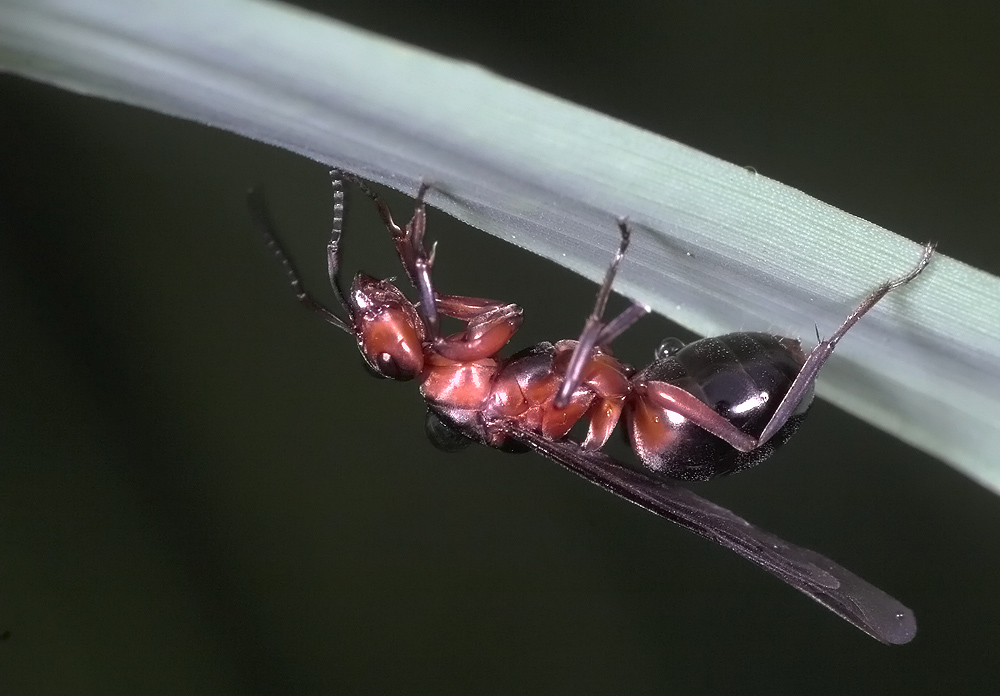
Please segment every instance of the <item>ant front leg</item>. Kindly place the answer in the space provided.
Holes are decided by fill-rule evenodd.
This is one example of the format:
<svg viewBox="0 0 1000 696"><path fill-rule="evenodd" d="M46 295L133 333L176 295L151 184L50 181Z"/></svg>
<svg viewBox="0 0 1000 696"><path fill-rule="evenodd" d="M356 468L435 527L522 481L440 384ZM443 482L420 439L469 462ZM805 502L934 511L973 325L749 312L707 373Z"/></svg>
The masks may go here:
<svg viewBox="0 0 1000 696"><path fill-rule="evenodd" d="M419 308L429 340L438 338L439 320L437 310L436 296L431 279L431 273L434 257L433 248L429 253L423 243L426 229L426 209L424 198L431 185L426 182L422 182L415 199L414 211L410 221L402 228L395 222L387 204L361 179L351 174L341 173L344 177L355 183L374 203L385 226L391 235L401 262L411 284L417 291L420 297Z"/></svg>
<svg viewBox="0 0 1000 696"><path fill-rule="evenodd" d="M437 295L437 309L440 313L467 323L464 331L449 337L438 337L434 342L434 350L443 357L458 362L467 362L492 357L506 344L521 325L523 312L519 306L485 299L450 295Z"/></svg>

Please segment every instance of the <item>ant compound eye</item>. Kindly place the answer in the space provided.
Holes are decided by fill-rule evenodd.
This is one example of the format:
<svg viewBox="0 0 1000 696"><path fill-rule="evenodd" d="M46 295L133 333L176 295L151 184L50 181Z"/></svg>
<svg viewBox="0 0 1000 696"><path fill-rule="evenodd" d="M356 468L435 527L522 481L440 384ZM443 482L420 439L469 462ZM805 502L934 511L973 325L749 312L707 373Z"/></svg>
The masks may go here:
<svg viewBox="0 0 1000 696"><path fill-rule="evenodd" d="M376 356L375 361L377 371L387 378L398 380L405 380L412 379L415 375L402 369L401 367L388 352L382 352Z"/></svg>
<svg viewBox="0 0 1000 696"><path fill-rule="evenodd" d="M377 379L388 379L388 376L380 371L376 366L372 365L366 357L362 354L362 366L369 375Z"/></svg>
<svg viewBox="0 0 1000 696"><path fill-rule="evenodd" d="M416 330L404 314L390 310L381 313L362 327L359 333L359 346L370 368L383 377L403 381L414 379L423 369L424 361L422 341Z"/></svg>
<svg viewBox="0 0 1000 696"><path fill-rule="evenodd" d="M363 360L366 370L376 378L406 381L414 379L422 369L423 363L422 359L412 360L413 355L405 351L395 356L387 351L372 353L365 351Z"/></svg>

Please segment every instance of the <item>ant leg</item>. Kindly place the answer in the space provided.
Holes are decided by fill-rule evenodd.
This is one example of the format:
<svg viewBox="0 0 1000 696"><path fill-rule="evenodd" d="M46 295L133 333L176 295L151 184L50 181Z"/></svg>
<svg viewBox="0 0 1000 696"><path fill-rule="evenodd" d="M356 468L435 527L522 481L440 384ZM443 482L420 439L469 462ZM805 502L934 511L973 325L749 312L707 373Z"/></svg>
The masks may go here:
<svg viewBox="0 0 1000 696"><path fill-rule="evenodd" d="M410 221L402 228L394 221L387 205L362 179L345 172L338 173L356 184L375 204L383 223L391 235L404 269L412 285L420 295L419 310L430 340L437 338L439 321L436 304L436 296L431 279L434 253L433 248L429 254L424 245L424 238L426 227L426 207L424 201L426 193L431 186L423 181L417 193L413 214Z"/></svg>
<svg viewBox="0 0 1000 696"><path fill-rule="evenodd" d="M433 287L431 276L436 245L428 253L424 244L424 238L426 227L426 209L424 201L425 194L430 187L427 182L422 182L416 198L414 213L406 227L409 237L408 243L402 250L397 242L397 251L407 260L408 274L420 297L419 311L422 313L427 334L432 341L437 339L439 334L439 319L437 309L436 293Z"/></svg>
<svg viewBox="0 0 1000 696"><path fill-rule="evenodd" d="M637 303L633 303L613 320L604 325L596 341L596 346L604 346L609 344L640 319L644 316L649 313L650 309L647 305Z"/></svg>
<svg viewBox="0 0 1000 696"><path fill-rule="evenodd" d="M740 452L748 452L757 448L763 441L745 433L723 416L717 413L709 406L682 388L665 382L649 381L636 386L636 393L653 404L682 416L704 430L723 440Z"/></svg>
<svg viewBox="0 0 1000 696"><path fill-rule="evenodd" d="M563 381L554 401L555 407L561 409L567 406L573 393L580 384L583 370L595 347L607 344L648 312L649 308L643 305L634 304L615 319L606 324L601 321L603 316L617 270L629 245L630 235L627 218L622 217L617 220L620 233L620 243L597 294L594 307L585 324L569 362Z"/></svg>
<svg viewBox="0 0 1000 696"><path fill-rule="evenodd" d="M520 306L479 298L445 295L439 295L437 301L439 313L466 322L465 330L453 336L439 337L434 343L434 351L447 359L459 362L473 361L493 356L506 344L521 325L523 312Z"/></svg>
<svg viewBox="0 0 1000 696"><path fill-rule="evenodd" d="M934 242L928 242L924 247L923 254L915 267L903 276L884 283L876 288L847 318L828 340L822 341L812 350L782 401L758 439L758 446L766 442L781 428L796 409L800 401L813 386L820 370L832 353L837 344L854 324L869 311L889 292L910 282L924 270L932 258L935 248Z"/></svg>
<svg viewBox="0 0 1000 696"><path fill-rule="evenodd" d="M708 432L722 439L741 452L749 452L766 443L783 427L795 411L803 397L812 389L819 371L848 330L889 292L911 281L927 266L934 252L934 244L928 243L918 264L905 275L880 285L855 309L829 339L822 341L811 351L789 389L758 438L747 435L722 416L683 389L664 382L652 381L643 385L645 395L652 403L681 415Z"/></svg>
<svg viewBox="0 0 1000 696"><path fill-rule="evenodd" d="M305 290L299 274L286 251L280 242L265 199L260 189L251 189L248 193L248 205L252 221L270 249L282 264L296 297L304 306L322 316L327 322L348 333L354 335L350 322L346 322L325 306L314 298ZM344 302L344 308L350 314L349 306ZM343 303L343 298L338 291L338 295Z"/></svg>

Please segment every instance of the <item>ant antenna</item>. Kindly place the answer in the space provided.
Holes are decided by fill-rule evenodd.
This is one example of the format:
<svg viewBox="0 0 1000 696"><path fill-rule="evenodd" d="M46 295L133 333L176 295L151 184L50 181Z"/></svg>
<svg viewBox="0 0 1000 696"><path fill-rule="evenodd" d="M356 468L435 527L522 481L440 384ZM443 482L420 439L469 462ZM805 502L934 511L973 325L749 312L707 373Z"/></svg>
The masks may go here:
<svg viewBox="0 0 1000 696"><path fill-rule="evenodd" d="M312 296L304 287L300 275L280 241L265 198L261 189L253 188L248 192L247 201L253 225L263 237L267 246L278 259L284 268L290 284L298 300L307 308L323 317L327 322L354 336L354 330L342 319ZM339 224L335 212L335 233L328 248L328 258L335 258L337 254L336 242L339 241ZM337 278L336 267L331 266L331 278ZM338 296L343 304L343 294L338 290ZM345 309L349 306L344 302ZM337 283L333 285L337 290ZM341 189L341 202L343 197Z"/></svg>
<svg viewBox="0 0 1000 696"><path fill-rule="evenodd" d="M343 228L345 204L345 195L343 179L343 172L332 168L329 172L333 194L333 213L330 238L327 247L328 274L331 286L335 292L342 306L350 313L350 305L347 301L340 274L340 244Z"/></svg>

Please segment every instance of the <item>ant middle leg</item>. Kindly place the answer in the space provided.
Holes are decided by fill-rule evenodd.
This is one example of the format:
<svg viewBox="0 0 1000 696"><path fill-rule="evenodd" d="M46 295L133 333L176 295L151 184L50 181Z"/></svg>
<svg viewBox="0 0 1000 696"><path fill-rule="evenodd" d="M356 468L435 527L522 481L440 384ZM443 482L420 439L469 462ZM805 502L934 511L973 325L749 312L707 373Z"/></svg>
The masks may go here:
<svg viewBox="0 0 1000 696"><path fill-rule="evenodd" d="M591 357L595 348L609 343L642 317L649 312L649 307L635 302L614 319L606 324L602 320L618 268L630 243L630 232L627 218L620 217L617 222L620 234L619 246L607 270L597 295L594 307L586 322L569 362L562 383L554 401L556 408L565 408L569 403L573 393L580 385L584 368Z"/></svg>

